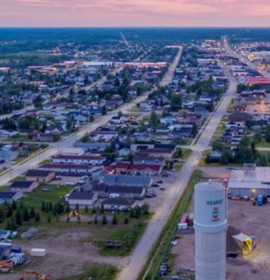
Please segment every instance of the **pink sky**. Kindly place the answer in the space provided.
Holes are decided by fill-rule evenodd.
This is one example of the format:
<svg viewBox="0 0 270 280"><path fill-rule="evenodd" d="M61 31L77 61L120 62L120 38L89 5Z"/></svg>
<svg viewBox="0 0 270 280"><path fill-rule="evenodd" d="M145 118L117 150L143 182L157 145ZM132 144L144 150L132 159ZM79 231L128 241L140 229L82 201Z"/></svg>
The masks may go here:
<svg viewBox="0 0 270 280"><path fill-rule="evenodd" d="M174 26L178 27L193 26L266 26L270 27L270 0L0 0L0 27L34 26L32 27L45 26L51 27L56 26L64 27L73 26L77 27L82 26L90 27L119 26Z"/></svg>

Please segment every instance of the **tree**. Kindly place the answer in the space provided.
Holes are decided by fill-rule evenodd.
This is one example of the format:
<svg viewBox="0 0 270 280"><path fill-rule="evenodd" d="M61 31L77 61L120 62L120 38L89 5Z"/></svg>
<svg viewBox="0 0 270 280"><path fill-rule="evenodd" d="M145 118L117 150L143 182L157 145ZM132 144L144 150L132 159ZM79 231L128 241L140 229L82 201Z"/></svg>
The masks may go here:
<svg viewBox="0 0 270 280"><path fill-rule="evenodd" d="M40 220L40 216L39 212L36 212L35 219L36 222L39 222Z"/></svg>
<svg viewBox="0 0 270 280"><path fill-rule="evenodd" d="M94 122L95 120L94 116L92 114L89 118L89 122Z"/></svg>
<svg viewBox="0 0 270 280"><path fill-rule="evenodd" d="M69 118L66 123L66 127L68 131L70 131L72 127L72 122Z"/></svg>
<svg viewBox="0 0 270 280"><path fill-rule="evenodd" d="M101 214L105 213L104 212L104 206L105 205L101 204L100 211Z"/></svg>
<svg viewBox="0 0 270 280"><path fill-rule="evenodd" d="M147 204L144 204L143 209L143 215L148 215L149 213L149 204L145 203Z"/></svg>
<svg viewBox="0 0 270 280"><path fill-rule="evenodd" d="M212 163L211 162L211 158L209 154L208 153L205 159L205 162L208 164Z"/></svg>
<svg viewBox="0 0 270 280"><path fill-rule="evenodd" d="M85 143L89 142L89 137L90 137L89 133L86 132L82 138L81 137L81 142Z"/></svg>
<svg viewBox="0 0 270 280"><path fill-rule="evenodd" d="M4 207L1 206L0 209L0 223L2 223L5 219L5 212Z"/></svg>
<svg viewBox="0 0 270 280"><path fill-rule="evenodd" d="M16 224L20 226L21 224L22 226L22 215L21 210L19 207L16 211L15 217L16 219Z"/></svg>
<svg viewBox="0 0 270 280"><path fill-rule="evenodd" d="M270 140L270 125L269 124L266 126L265 137L266 142L268 142L269 144Z"/></svg>
<svg viewBox="0 0 270 280"><path fill-rule="evenodd" d="M94 224L98 224L98 220L97 215L95 215L94 220Z"/></svg>
<svg viewBox="0 0 270 280"><path fill-rule="evenodd" d="M103 214L102 219L102 223L103 225L107 224L107 218L105 214Z"/></svg>
<svg viewBox="0 0 270 280"><path fill-rule="evenodd" d="M130 211L130 217L133 218L134 218L135 215L133 207Z"/></svg>
<svg viewBox="0 0 270 280"><path fill-rule="evenodd" d="M255 143L253 140L251 144L251 149L253 153L254 156L256 152L256 148Z"/></svg>
<svg viewBox="0 0 270 280"><path fill-rule="evenodd" d="M46 209L45 202L44 201L42 203L41 210L43 213Z"/></svg>
<svg viewBox="0 0 270 280"><path fill-rule="evenodd" d="M88 206L86 204L85 209L85 213L88 213Z"/></svg>
<svg viewBox="0 0 270 280"><path fill-rule="evenodd" d="M17 209L17 206L16 201L13 200L12 203L12 209L15 210Z"/></svg>
<svg viewBox="0 0 270 280"><path fill-rule="evenodd" d="M7 218L11 218L13 213L13 211L12 206L8 205L7 208L7 215L6 213Z"/></svg>
<svg viewBox="0 0 270 280"><path fill-rule="evenodd" d="M112 224L114 225L118 224L118 220L116 214L113 215Z"/></svg>
<svg viewBox="0 0 270 280"><path fill-rule="evenodd" d="M225 152L223 152L221 157L220 158L219 162L220 162L221 165L227 165L229 161L229 158L227 153Z"/></svg>
<svg viewBox="0 0 270 280"><path fill-rule="evenodd" d="M136 218L140 218L141 214L141 208L137 206L135 209L135 216Z"/></svg>
<svg viewBox="0 0 270 280"><path fill-rule="evenodd" d="M262 139L261 131L256 131L254 135L254 139L255 143L260 143Z"/></svg>
<svg viewBox="0 0 270 280"><path fill-rule="evenodd" d="M52 203L50 201L49 206L49 211L51 212L53 209Z"/></svg>
<svg viewBox="0 0 270 280"><path fill-rule="evenodd" d="M75 207L76 211L80 210L79 209L79 204L77 203Z"/></svg>
<svg viewBox="0 0 270 280"><path fill-rule="evenodd" d="M120 86L120 82L118 78L116 78L114 84L115 87L119 87Z"/></svg>
<svg viewBox="0 0 270 280"><path fill-rule="evenodd" d="M102 115L106 115L107 113L107 111L106 106L103 106L102 109Z"/></svg>
<svg viewBox="0 0 270 280"><path fill-rule="evenodd" d="M171 111L175 112L179 111L182 107L182 103L181 96L178 94L173 94L171 98L171 102L170 105Z"/></svg>
<svg viewBox="0 0 270 280"><path fill-rule="evenodd" d="M150 121L149 121L152 128L155 129L157 128L158 124L158 117L155 111L152 111L150 117Z"/></svg>
<svg viewBox="0 0 270 280"><path fill-rule="evenodd" d="M145 124L143 120L142 119L139 123L139 128L138 128L140 132L143 132L147 130L145 129L147 129Z"/></svg>
<svg viewBox="0 0 270 280"><path fill-rule="evenodd" d="M240 141L240 145L246 148L249 146L249 138L247 137L243 137Z"/></svg>
<svg viewBox="0 0 270 280"><path fill-rule="evenodd" d="M212 145L213 152L214 151L222 151L224 146L224 144L220 141L222 140L215 140L211 143Z"/></svg>
<svg viewBox="0 0 270 280"><path fill-rule="evenodd" d="M128 217L125 217L124 222L124 224L128 224L129 222L129 221Z"/></svg>
<svg viewBox="0 0 270 280"><path fill-rule="evenodd" d="M7 222L6 228L4 229L8 230L12 230L11 226L11 222L9 219Z"/></svg>
<svg viewBox="0 0 270 280"><path fill-rule="evenodd" d="M95 207L93 206L92 210L92 214L95 214L97 212Z"/></svg>
<svg viewBox="0 0 270 280"><path fill-rule="evenodd" d="M69 213L70 211L70 207L69 202L67 202L66 207L66 213Z"/></svg>
<svg viewBox="0 0 270 280"><path fill-rule="evenodd" d="M195 138L197 134L197 127L196 123L194 123L192 128L192 132L191 133L193 138Z"/></svg>
<svg viewBox="0 0 270 280"><path fill-rule="evenodd" d="M48 214L47 221L49 223L51 223L51 216L52 215Z"/></svg>
<svg viewBox="0 0 270 280"><path fill-rule="evenodd" d="M23 210L23 221L29 221L30 219L29 213L27 208L26 206Z"/></svg>

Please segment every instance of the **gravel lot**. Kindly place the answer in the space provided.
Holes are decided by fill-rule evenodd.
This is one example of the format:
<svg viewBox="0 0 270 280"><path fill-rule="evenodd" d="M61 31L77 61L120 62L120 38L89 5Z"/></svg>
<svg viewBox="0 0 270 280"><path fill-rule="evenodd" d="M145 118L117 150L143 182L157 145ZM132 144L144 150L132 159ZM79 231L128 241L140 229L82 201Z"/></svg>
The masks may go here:
<svg viewBox="0 0 270 280"><path fill-rule="evenodd" d="M234 201L230 200L228 204L229 208L229 225L230 225L238 229L248 235L255 236L257 242L257 246L251 254L245 257L239 257L235 259L227 259L227 280L238 280L240 279L251 280L255 279L266 280L270 279L270 250L269 246L270 238L270 222L269 218L270 204L267 204L261 207L253 206L249 201ZM172 248L172 252L175 257L175 264L180 264L174 267L174 272L176 273L181 269L194 268L195 265L194 260L194 254L195 246L194 233L183 235L179 241L178 245ZM193 212L193 200L190 206L190 211Z"/></svg>

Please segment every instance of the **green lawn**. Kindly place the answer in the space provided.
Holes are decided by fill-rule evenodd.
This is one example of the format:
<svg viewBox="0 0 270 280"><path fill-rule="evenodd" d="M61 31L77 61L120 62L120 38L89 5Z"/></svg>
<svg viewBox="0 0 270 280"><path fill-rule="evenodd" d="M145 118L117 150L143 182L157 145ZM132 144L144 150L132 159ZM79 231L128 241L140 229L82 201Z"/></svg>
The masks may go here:
<svg viewBox="0 0 270 280"><path fill-rule="evenodd" d="M270 148L270 142L266 142L264 137L261 141L261 142L256 143L255 141L256 144L254 145L258 148ZM250 143L255 140L254 139L253 137L251 138L250 139Z"/></svg>
<svg viewBox="0 0 270 280"><path fill-rule="evenodd" d="M17 142L37 142L30 139L26 136L21 135L17 135L17 136L8 137L8 138L3 141L10 142L14 141Z"/></svg>
<svg viewBox="0 0 270 280"><path fill-rule="evenodd" d="M223 127L223 124L219 124L219 125L214 133L214 135L218 135L216 134L221 135L222 135L225 130L225 127Z"/></svg>
<svg viewBox="0 0 270 280"><path fill-rule="evenodd" d="M180 164L175 164L174 167L175 170L179 172L180 170L181 172L182 166L181 164Z"/></svg>
<svg viewBox="0 0 270 280"><path fill-rule="evenodd" d="M116 268L110 265L102 264L91 264L93 265L88 265L84 270L84 272L78 275L71 276L69 277L63 278L60 280L75 280L73 279L80 280L106 280L112 280L116 279L117 272L118 272Z"/></svg>
<svg viewBox="0 0 270 280"><path fill-rule="evenodd" d="M191 155L192 151L191 149L184 149L183 147L182 152L182 158L185 159L189 159L187 158Z"/></svg>

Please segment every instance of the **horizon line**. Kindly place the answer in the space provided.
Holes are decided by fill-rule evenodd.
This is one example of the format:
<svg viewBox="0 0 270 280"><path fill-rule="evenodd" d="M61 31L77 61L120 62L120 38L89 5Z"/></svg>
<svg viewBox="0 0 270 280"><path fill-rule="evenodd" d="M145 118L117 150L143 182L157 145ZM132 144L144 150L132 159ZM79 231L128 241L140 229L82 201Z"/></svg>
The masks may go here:
<svg viewBox="0 0 270 280"><path fill-rule="evenodd" d="M173 28L177 29L192 28L196 28L200 29L209 28L217 29L222 28L230 28L234 29L237 28L241 29L250 28L254 29L263 28L270 28L270 26L203 26L205 27L199 26L0 26L0 29L9 28L24 28L31 29L44 28L52 28L50 29L57 28L61 28L65 29L70 28L128 28L126 29L140 28L144 29L145 28Z"/></svg>

